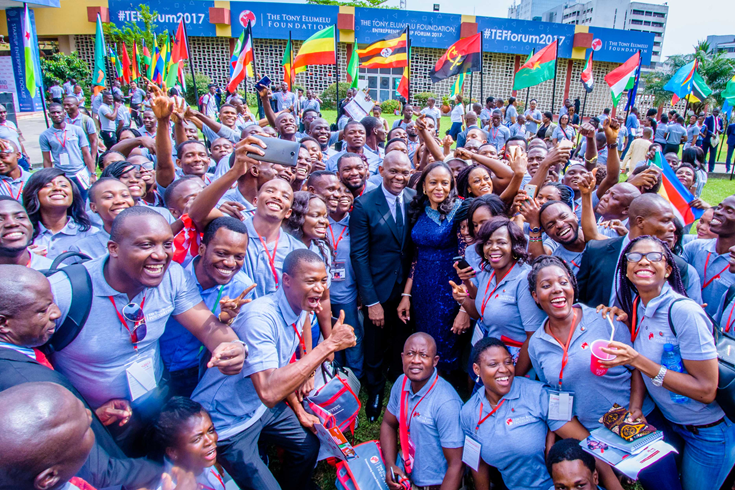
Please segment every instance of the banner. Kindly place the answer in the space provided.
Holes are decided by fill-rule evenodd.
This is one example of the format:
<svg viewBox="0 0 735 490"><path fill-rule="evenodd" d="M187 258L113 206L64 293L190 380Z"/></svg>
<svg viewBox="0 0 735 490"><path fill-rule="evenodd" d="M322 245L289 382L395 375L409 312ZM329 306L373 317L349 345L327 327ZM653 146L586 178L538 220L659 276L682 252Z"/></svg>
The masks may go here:
<svg viewBox="0 0 735 490"><path fill-rule="evenodd" d="M239 37L250 19L252 25L253 37L257 39L288 39L290 30L292 40L305 40L316 33L337 23L339 7L301 4L238 2L230 2L232 37Z"/></svg>
<svg viewBox="0 0 735 490"><path fill-rule="evenodd" d="M10 8L6 10L8 30L8 40L10 47L15 84L17 91L18 107L20 112L27 112L42 111L43 108L40 97L42 95L40 88L33 99L25 88L25 79L24 58L22 34L22 25L24 12L24 8ZM35 19L33 10L28 11L35 27Z"/></svg>
<svg viewBox="0 0 735 490"><path fill-rule="evenodd" d="M410 41L412 47L440 48L445 49L459 40L461 15L453 14L384 9L355 8L355 38L358 44L370 44L392 34L396 34L408 26L410 30Z"/></svg>
<svg viewBox="0 0 735 490"><path fill-rule="evenodd" d="M155 22L159 33L164 31L175 32L180 21L186 22L188 36L199 36L216 37L216 26L209 21L209 8L215 6L213 0L202 1L198 0L189 0L178 2L159 0L152 0L144 3L149 4L151 11L157 12L158 16ZM110 15L110 21L120 28L128 21L135 23L143 30L144 26L139 17L139 9L140 1L122 0L108 0Z"/></svg>
<svg viewBox="0 0 735 490"><path fill-rule="evenodd" d="M651 64L652 51L655 35L652 33L620 30L594 27L590 27L589 31L594 37L592 44L592 50L595 52L594 59L597 63L601 61L609 62L623 63L636 53L639 49L641 51L642 65L647 66Z"/></svg>

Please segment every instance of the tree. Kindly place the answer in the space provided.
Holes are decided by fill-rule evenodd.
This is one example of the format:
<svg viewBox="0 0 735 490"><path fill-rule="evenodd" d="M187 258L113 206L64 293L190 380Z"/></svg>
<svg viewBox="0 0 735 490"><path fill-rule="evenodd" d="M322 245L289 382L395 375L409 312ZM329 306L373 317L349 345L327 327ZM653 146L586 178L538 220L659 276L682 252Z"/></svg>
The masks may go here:
<svg viewBox="0 0 735 490"><path fill-rule="evenodd" d="M120 43L124 42L130 50L133 43L139 43L143 40L150 51L154 46L154 36L159 47L166 43L166 34L154 34L158 26L155 22L158 16L158 11L152 11L148 5L144 4L139 4L138 16L143 24L144 29L141 29L136 22L126 21L120 29L114 23L103 24L103 29L106 36L116 43Z"/></svg>
<svg viewBox="0 0 735 490"><path fill-rule="evenodd" d="M735 71L735 60L726 58L722 52L714 52L706 41L700 41L694 48L694 53L682 55L673 55L666 60L667 70L662 72L655 71L645 75L643 80L645 84L644 93L654 95L655 105L662 105L671 101L672 93L662 89L666 84L680 68L694 60L698 60L698 70L707 84L712 89L712 93L706 100L689 105L694 112L701 112L706 104L721 105L723 101L722 92Z"/></svg>
<svg viewBox="0 0 735 490"><path fill-rule="evenodd" d="M324 5L351 6L355 7L372 8L376 8L395 9L398 8L384 5L388 0L351 0L347 1L329 0L307 0L307 4Z"/></svg>
<svg viewBox="0 0 735 490"><path fill-rule="evenodd" d="M63 83L69 78L74 78L81 87L85 94L90 94L90 89L91 73L86 63L79 57L77 52L73 52L69 55L61 53L57 53L41 58L41 66L43 74L43 79L44 87L48 88L53 80Z"/></svg>

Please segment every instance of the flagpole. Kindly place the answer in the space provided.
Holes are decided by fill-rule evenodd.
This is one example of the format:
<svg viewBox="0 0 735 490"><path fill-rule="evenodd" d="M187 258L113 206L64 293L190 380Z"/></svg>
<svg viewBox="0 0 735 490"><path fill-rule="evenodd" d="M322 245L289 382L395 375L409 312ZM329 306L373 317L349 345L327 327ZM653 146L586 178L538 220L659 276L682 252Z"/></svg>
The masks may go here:
<svg viewBox="0 0 735 490"><path fill-rule="evenodd" d="M254 39L251 22L248 19L248 26L250 37L253 60L252 62L253 68L253 74L254 82L253 87L255 94L256 101L260 102L259 95L255 86L255 84L257 81L257 76L256 61L254 43ZM247 107L247 70L245 71L246 91L246 97L245 104Z"/></svg>
<svg viewBox="0 0 735 490"><path fill-rule="evenodd" d="M411 83L410 81L411 77L410 73L411 65L411 59L410 61L411 53L410 26L408 24L406 27L407 39L407 98L406 103L410 105L411 87ZM470 98L471 100L471 93Z"/></svg>
<svg viewBox="0 0 735 490"><path fill-rule="evenodd" d="M481 63L480 78L481 76L480 85L481 85L480 90L480 99L484 99L483 95L484 83L484 67L483 40L483 36L480 36L481 41L481 45L480 56ZM479 101L484 108L485 105L484 100Z"/></svg>
<svg viewBox="0 0 735 490"><path fill-rule="evenodd" d="M639 62L636 73L636 83L634 95L632 103L629 98L626 105L627 106L626 115L625 119L626 123L631 109L635 106L635 99L637 96L637 84L639 83L640 73L642 62L641 50L638 50ZM627 95L630 96L630 90Z"/></svg>
<svg viewBox="0 0 735 490"><path fill-rule="evenodd" d="M46 125L47 129L50 127L47 111L45 99L45 86L43 80L43 70L39 59L37 65L39 69L40 81L41 86L36 88L40 90L40 97ZM36 43L37 41L36 29L29 26L27 26L30 32L32 32L35 38ZM24 11L24 21L25 19L25 13L28 9L27 3L25 2L23 3ZM33 97L29 91L29 95L31 99L31 105L33 105ZM34 58L36 52L34 49ZM30 15L27 16L30 18ZM34 63L35 65L35 58Z"/></svg>
<svg viewBox="0 0 735 490"><path fill-rule="evenodd" d="M585 89L585 93L583 102L582 109L580 117L580 123L583 124L584 122L584 117L588 93Z"/></svg>
<svg viewBox="0 0 735 490"><path fill-rule="evenodd" d="M469 104L471 108L472 106L472 102L473 84L474 78L473 76L474 72L470 72L471 78L470 88L469 95Z"/></svg>
<svg viewBox="0 0 735 490"><path fill-rule="evenodd" d="M554 112L555 94L557 82L558 62L558 55L559 47L557 42L555 49L555 63L553 83L551 108L552 116ZM553 121L553 117L552 117L552 121Z"/></svg>
<svg viewBox="0 0 735 490"><path fill-rule="evenodd" d="M338 59L338 45L337 40L338 30L336 25L334 25L335 34L334 37L335 62L335 68L334 75L335 73L336 93L336 100L337 110L339 113L339 82Z"/></svg>
<svg viewBox="0 0 735 490"><path fill-rule="evenodd" d="M196 100L195 104L198 104L199 99L195 76L194 67L194 62L193 58L191 54L190 44L188 39L188 35L187 31L186 22L181 22L183 27L183 31L186 44L187 53L190 69L192 76L192 83L194 91L195 99Z"/></svg>

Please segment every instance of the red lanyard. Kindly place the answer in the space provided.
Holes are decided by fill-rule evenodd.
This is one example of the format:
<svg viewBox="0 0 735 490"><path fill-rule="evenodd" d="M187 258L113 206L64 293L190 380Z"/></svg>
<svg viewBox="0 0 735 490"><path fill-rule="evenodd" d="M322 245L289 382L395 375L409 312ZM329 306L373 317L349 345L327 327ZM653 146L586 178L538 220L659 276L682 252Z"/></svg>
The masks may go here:
<svg viewBox="0 0 735 490"><path fill-rule="evenodd" d="M13 195L12 187L10 185L7 181L8 180L4 180L2 181L8 192L9 194L13 199L18 200L24 188L25 182L21 182L17 195Z"/></svg>
<svg viewBox="0 0 735 490"><path fill-rule="evenodd" d="M215 476L221 485L223 490L226 490L226 487L222 478L214 469L211 469L212 474ZM202 489L209 490L216 490L216 489L203 484L199 484L199 485Z"/></svg>
<svg viewBox="0 0 735 490"><path fill-rule="evenodd" d="M347 228L346 226L344 227L337 240L335 240L334 235L331 224L329 226L330 233L332 237L332 241L335 254L336 252L339 244L343 238L344 233Z"/></svg>
<svg viewBox="0 0 735 490"><path fill-rule="evenodd" d="M639 296L636 296L633 301L632 311L631 326L632 324L631 342L635 342L636 339L639 333L640 327L637 323L637 309L640 302ZM644 315L641 319L641 325L645 317Z"/></svg>
<svg viewBox="0 0 735 490"><path fill-rule="evenodd" d="M419 405L428 394L432 391L438 380L438 373L433 382L427 391L419 400L412 410L410 416L406 417L408 409L407 409L409 394L405 389L408 378L404 377L402 388L402 392L406 395L401 397L400 415L401 419L400 422L406 429L408 434L410 435L410 425L415 412Z"/></svg>
<svg viewBox="0 0 735 490"><path fill-rule="evenodd" d="M729 267L729 264L724 267L720 272L708 280L706 280L707 273L707 269L710 258L712 252L708 252L707 258L705 263L703 280L705 281L702 288L703 290L707 288L714 280L720 278L722 273L726 271Z"/></svg>
<svg viewBox="0 0 735 490"><path fill-rule="evenodd" d="M27 262L26 267L29 268L31 267L32 257L33 252L30 252L29 250L29 258Z"/></svg>
<svg viewBox="0 0 735 490"><path fill-rule="evenodd" d="M112 304L116 312L119 319L124 327L128 331L134 348L137 352L137 342L138 344L137 335L135 330L131 331L127 324L125 319L116 307L115 302L113 296L108 296L108 297ZM141 302L140 307L142 312L144 306L146 297L144 296Z"/></svg>
<svg viewBox="0 0 735 490"><path fill-rule="evenodd" d="M563 372L568 362L568 350L570 346L573 334L575 330L576 323L577 317L577 311L573 306L573 318L568 337L566 344L562 344L562 342L552 333L549 327L549 332L556 341L561 345L563 349L563 353L560 372L559 375L559 386L561 390L563 376Z"/></svg>
<svg viewBox="0 0 735 490"><path fill-rule="evenodd" d="M279 234L275 244L272 257L268 250L267 245L263 237L258 234L258 236L268 258L269 263L275 282L277 288L278 288L279 282L277 272L275 266L276 253L279 239L280 239L280 230Z"/></svg>
<svg viewBox="0 0 735 490"><path fill-rule="evenodd" d="M490 130L493 142L495 140L499 131L499 127L493 131L492 129Z"/></svg>
<svg viewBox="0 0 735 490"><path fill-rule="evenodd" d="M495 288L491 291L489 295L487 294L492 280L495 275L495 270L491 275L486 287L485 291L485 295L483 301L481 305L481 316L484 316L484 311L487 304L489 300L495 292L499 287L504 278L512 271L516 263L513 264L513 265L504 276L497 281Z"/></svg>
<svg viewBox="0 0 735 490"><path fill-rule="evenodd" d="M67 138L67 134L66 129L64 129L63 133L64 135L63 143L60 137L59 139L58 133L54 132L54 134L57 140L64 150Z"/></svg>
<svg viewBox="0 0 735 490"><path fill-rule="evenodd" d="M502 399L498 405L493 409L483 418L481 418L484 404L484 402L481 402L480 409L478 417L478 421L476 425L475 431L478 431L480 426L502 406L505 400L506 399Z"/></svg>
<svg viewBox="0 0 735 490"><path fill-rule="evenodd" d="M405 389L408 378L404 377L401 394L399 429L399 437L401 444L401 450L403 455L405 467L408 473L412 473L413 467L415 450L413 444L410 439L410 424L416 410L425 397L432 391L438 380L438 374L425 394L421 397L412 410L410 415L407 415L408 409L408 402L409 394Z"/></svg>
<svg viewBox="0 0 735 490"><path fill-rule="evenodd" d="M296 324L296 322L295 321L292 325L292 326L299 340L299 344L302 352L305 355L306 351L305 343L302 336L298 331Z"/></svg>

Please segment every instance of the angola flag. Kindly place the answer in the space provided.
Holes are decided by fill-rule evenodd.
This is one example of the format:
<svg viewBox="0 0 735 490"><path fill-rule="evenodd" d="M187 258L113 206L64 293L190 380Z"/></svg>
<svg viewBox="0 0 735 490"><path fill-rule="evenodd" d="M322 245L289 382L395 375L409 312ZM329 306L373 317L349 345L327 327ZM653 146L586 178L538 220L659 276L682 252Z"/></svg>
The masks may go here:
<svg viewBox="0 0 735 490"><path fill-rule="evenodd" d="M308 65L331 65L336 63L335 40L335 26L333 25L316 33L306 40L302 45L293 61L293 69L297 74L306 71Z"/></svg>
<svg viewBox="0 0 735 490"><path fill-rule="evenodd" d="M395 68L406 67L408 64L408 38L407 29L405 28L401 32L391 35L372 44L363 49L357 51L360 61L360 68Z"/></svg>
<svg viewBox="0 0 735 490"><path fill-rule="evenodd" d="M593 71L593 66L592 59L594 51L591 51L584 68L581 74L581 81L587 93L592 93L594 84Z"/></svg>
<svg viewBox="0 0 735 490"><path fill-rule="evenodd" d="M429 73L433 84L457 74L481 71L482 58L481 47L481 32L474 35L463 39L450 46L437 62Z"/></svg>
<svg viewBox="0 0 735 490"><path fill-rule="evenodd" d="M529 57L527 61L523 64L515 75L512 90L519 90L540 84L545 81L553 79L556 67L557 47L557 40L548 45Z"/></svg>

